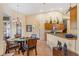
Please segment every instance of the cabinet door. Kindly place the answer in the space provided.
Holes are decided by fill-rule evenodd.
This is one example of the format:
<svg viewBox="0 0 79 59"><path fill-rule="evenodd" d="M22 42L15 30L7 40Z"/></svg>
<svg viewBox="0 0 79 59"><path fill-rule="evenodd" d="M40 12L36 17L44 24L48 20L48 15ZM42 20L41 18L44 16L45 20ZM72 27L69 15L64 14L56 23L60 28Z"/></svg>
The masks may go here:
<svg viewBox="0 0 79 59"><path fill-rule="evenodd" d="M51 30L53 25L54 24L46 23L45 24L45 30Z"/></svg>
<svg viewBox="0 0 79 59"><path fill-rule="evenodd" d="M64 24L59 24L60 26L60 30L64 30Z"/></svg>
<svg viewBox="0 0 79 59"><path fill-rule="evenodd" d="M47 34L47 44L52 50L53 45L52 47L52 35L51 34Z"/></svg>
<svg viewBox="0 0 79 59"><path fill-rule="evenodd" d="M52 35L52 40L51 40L53 48L54 47L58 46L57 45L58 39L56 36Z"/></svg>
<svg viewBox="0 0 79 59"><path fill-rule="evenodd" d="M77 32L77 6L76 6L72 8L71 7L70 14L70 28L72 34L73 32L73 34Z"/></svg>

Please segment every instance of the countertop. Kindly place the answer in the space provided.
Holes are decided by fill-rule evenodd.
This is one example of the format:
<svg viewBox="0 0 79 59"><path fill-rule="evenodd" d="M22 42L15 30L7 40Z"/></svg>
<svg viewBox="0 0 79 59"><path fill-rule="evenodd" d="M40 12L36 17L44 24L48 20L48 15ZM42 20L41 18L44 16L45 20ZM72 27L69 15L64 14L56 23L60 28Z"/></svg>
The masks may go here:
<svg viewBox="0 0 79 59"><path fill-rule="evenodd" d="M70 38L66 38L65 35L67 33L57 33L55 34L51 32L46 32L49 34L57 36L63 38L70 40L77 40L77 37Z"/></svg>

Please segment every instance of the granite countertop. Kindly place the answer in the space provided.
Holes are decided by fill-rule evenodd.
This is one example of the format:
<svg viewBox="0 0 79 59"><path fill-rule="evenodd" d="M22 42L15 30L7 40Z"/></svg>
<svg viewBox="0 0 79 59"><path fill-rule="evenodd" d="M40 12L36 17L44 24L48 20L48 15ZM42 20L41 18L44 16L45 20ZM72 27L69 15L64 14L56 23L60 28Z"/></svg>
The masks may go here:
<svg viewBox="0 0 79 59"><path fill-rule="evenodd" d="M77 40L77 37L69 38L67 38L65 37L66 33L57 33L55 34L51 32L46 32L49 34L57 36L63 38L70 40Z"/></svg>

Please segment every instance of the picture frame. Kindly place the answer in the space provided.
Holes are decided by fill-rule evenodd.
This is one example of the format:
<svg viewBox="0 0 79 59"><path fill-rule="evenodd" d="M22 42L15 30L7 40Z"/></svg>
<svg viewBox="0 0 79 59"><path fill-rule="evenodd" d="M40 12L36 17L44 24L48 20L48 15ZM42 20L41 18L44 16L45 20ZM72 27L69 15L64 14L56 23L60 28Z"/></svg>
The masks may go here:
<svg viewBox="0 0 79 59"><path fill-rule="evenodd" d="M32 32L32 25L26 25L26 31L28 32Z"/></svg>

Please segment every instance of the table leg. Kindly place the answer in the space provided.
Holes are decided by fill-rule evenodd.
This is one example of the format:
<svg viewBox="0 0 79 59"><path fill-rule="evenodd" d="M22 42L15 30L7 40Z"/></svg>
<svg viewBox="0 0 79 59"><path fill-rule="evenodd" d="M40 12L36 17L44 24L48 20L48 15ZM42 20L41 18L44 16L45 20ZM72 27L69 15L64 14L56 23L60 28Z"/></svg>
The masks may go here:
<svg viewBox="0 0 79 59"><path fill-rule="evenodd" d="M29 48L27 51L27 56L29 56Z"/></svg>

